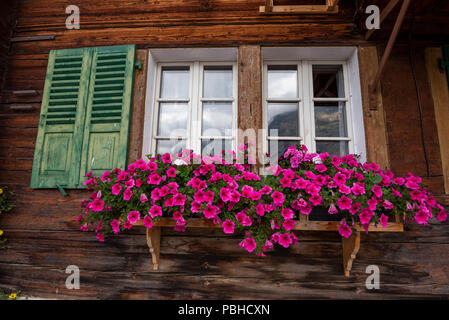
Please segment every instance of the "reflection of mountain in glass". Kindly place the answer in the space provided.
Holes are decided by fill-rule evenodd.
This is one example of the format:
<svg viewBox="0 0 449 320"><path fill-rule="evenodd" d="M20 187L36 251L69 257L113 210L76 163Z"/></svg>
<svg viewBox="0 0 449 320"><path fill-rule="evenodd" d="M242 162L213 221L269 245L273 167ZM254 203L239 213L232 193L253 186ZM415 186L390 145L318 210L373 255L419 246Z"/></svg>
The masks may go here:
<svg viewBox="0 0 449 320"><path fill-rule="evenodd" d="M298 136L298 126L297 122L298 120L296 111L291 111L293 112L288 112L279 114L275 116L269 120L269 129L278 129L278 136L287 136L294 137Z"/></svg>

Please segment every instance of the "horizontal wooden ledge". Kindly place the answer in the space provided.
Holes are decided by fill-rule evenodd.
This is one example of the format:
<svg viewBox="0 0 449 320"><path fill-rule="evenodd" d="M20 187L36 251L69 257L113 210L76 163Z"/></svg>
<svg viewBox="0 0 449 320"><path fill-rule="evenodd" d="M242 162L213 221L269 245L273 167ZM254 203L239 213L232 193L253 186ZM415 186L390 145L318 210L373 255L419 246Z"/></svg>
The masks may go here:
<svg viewBox="0 0 449 320"><path fill-rule="evenodd" d="M295 226L293 230L302 231L338 231L341 222L329 221L305 221L295 220ZM213 228L217 229L222 228L221 224L214 224L212 220L208 220L201 218L186 218L186 228ZM404 232L404 227L402 222L390 222L385 229L380 224L376 227L374 223L371 223L368 229L369 232ZM153 227L173 227L176 225L176 221L171 218L162 218L158 221L153 221ZM362 226L358 225L355 230L363 232L366 230ZM133 225L136 226L143 226L142 220Z"/></svg>

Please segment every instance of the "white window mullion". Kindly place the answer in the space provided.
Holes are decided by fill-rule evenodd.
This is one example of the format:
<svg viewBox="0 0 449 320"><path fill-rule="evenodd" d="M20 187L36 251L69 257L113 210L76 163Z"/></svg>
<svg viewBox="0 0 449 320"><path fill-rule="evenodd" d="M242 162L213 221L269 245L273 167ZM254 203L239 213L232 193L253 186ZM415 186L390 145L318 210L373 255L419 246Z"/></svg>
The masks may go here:
<svg viewBox="0 0 449 320"><path fill-rule="evenodd" d="M303 75L301 83L302 83L302 90L304 97L304 101L303 105L304 111L304 115L302 123L305 131L304 136L304 143L307 147L310 152L315 152L315 140L314 142L315 135L314 112L314 107L312 99L313 97L313 85L312 66L306 61L302 61L302 65Z"/></svg>
<svg viewBox="0 0 449 320"><path fill-rule="evenodd" d="M202 82L202 73L200 70L200 66L199 62L193 62L192 65L192 86L191 84L192 92L192 101L191 116L189 120L190 130L190 135L189 148L194 150L195 153L199 153L201 144L199 140L200 140L201 128L201 103L199 99Z"/></svg>

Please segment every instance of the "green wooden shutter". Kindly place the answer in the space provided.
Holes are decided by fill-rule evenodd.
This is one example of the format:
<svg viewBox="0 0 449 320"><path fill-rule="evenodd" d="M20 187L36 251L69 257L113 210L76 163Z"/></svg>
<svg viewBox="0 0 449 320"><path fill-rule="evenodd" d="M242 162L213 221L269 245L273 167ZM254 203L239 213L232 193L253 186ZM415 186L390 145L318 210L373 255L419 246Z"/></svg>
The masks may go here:
<svg viewBox="0 0 449 320"><path fill-rule="evenodd" d="M91 51L87 49L70 49L66 50L50 51L41 109L41 113L36 144L31 183L31 188L54 188L58 185L65 187L73 187L78 183L80 170L81 150L84 125L84 116L91 63Z"/></svg>
<svg viewBox="0 0 449 320"><path fill-rule="evenodd" d="M80 177L80 186L86 179L82 177L88 172L92 170L94 175L100 175L106 170L110 170L117 167L124 169L127 162L128 136L130 116L135 55L135 45L126 46L98 47L93 49L91 72L82 150Z"/></svg>

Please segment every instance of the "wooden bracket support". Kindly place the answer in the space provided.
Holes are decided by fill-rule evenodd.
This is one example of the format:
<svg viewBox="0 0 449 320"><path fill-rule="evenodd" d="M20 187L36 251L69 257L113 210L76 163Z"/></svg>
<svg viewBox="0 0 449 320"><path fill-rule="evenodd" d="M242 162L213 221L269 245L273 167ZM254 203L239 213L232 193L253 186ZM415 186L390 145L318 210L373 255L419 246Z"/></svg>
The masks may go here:
<svg viewBox="0 0 449 320"><path fill-rule="evenodd" d="M353 262L355 259L358 252L360 248L360 232L355 232L348 238L342 238L343 264L344 269L345 277L349 277Z"/></svg>
<svg viewBox="0 0 449 320"><path fill-rule="evenodd" d="M153 270L157 271L159 267L160 246L161 232L161 227L154 227L150 229L146 229L146 232L147 244L149 248L149 252L150 252L152 256Z"/></svg>

